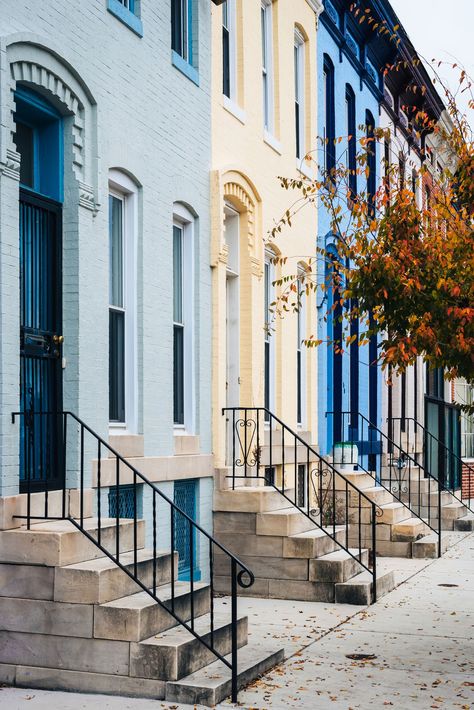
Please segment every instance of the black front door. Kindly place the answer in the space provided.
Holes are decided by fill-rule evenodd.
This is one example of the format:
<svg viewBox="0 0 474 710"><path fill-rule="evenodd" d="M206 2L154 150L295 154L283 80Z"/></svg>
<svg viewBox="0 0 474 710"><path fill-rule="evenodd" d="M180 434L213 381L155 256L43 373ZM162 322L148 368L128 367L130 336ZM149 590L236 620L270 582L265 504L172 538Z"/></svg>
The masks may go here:
<svg viewBox="0 0 474 710"><path fill-rule="evenodd" d="M21 410L20 455L20 490L43 491L61 488L64 478L61 464L62 458L62 417L56 413L62 411L62 377L61 344L62 339L61 296L61 205L54 201L20 190L20 404Z"/></svg>

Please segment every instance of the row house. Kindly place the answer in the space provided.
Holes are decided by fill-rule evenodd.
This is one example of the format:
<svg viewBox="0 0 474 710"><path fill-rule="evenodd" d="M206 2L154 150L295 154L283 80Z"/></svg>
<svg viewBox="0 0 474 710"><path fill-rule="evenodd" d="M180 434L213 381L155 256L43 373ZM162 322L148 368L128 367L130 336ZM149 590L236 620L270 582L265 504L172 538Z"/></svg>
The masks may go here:
<svg viewBox="0 0 474 710"><path fill-rule="evenodd" d="M22 686L110 693L213 706L284 659L284 650L271 640L248 634L249 619L239 611L238 595L370 605L397 585L396 565L377 567L379 557L437 556L449 545L443 529L471 530L474 523L453 479L436 467L456 421L442 373L426 373L420 363L388 389L377 362L378 342L340 354L329 348L306 348L302 342L318 333L322 340L339 339L340 318L327 317L335 296L298 288L310 268L321 286L333 267L329 262L314 272L315 248L334 248L330 216L314 202L294 211L292 226L271 234L298 194L283 187L279 177L307 183L341 159L354 166L354 142L333 143L338 136L371 136L378 127L390 128L390 145L372 148L369 178L354 175L353 190L374 199L389 154L403 161L406 181L423 156L403 112L409 82L429 83L424 71L384 81L384 64L415 53L401 28L401 52L354 19L347 2L306 0L92 0L78 4L57 0L32 11L31 3L0 3L0 615L0 681ZM436 456L426 453L427 434L409 443L407 422L415 420L439 442ZM387 0L372 0L373 10L389 23L398 23ZM437 119L444 107L431 86L425 103ZM434 171L443 154L431 135L422 138L430 146ZM416 186L420 204L429 197L429 183ZM335 455L349 443L350 460Z"/></svg>

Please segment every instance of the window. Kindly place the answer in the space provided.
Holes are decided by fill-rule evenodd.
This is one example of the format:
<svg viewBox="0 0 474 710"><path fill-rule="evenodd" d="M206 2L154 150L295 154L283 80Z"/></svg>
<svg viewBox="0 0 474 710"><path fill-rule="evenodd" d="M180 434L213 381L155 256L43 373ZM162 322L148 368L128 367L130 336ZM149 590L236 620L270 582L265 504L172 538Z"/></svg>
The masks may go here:
<svg viewBox="0 0 474 710"><path fill-rule="evenodd" d="M191 0L172 0L171 5L172 50L188 63L192 64L192 48L191 44L192 34L191 30L192 26L192 7Z"/></svg>
<svg viewBox="0 0 474 710"><path fill-rule="evenodd" d="M444 372L443 368L438 368L434 369L427 369L426 390L427 396L435 399L444 400Z"/></svg>
<svg viewBox="0 0 474 710"><path fill-rule="evenodd" d="M350 194L350 200L353 201L357 193L357 176L356 147L356 115L355 94L350 85L346 83L346 125L348 140L348 148L347 165L349 172L348 186Z"/></svg>
<svg viewBox="0 0 474 710"><path fill-rule="evenodd" d="M367 166L368 170L367 185L367 201L369 208L369 214L373 214L375 207L376 177L376 155L375 126L375 122L373 116L370 111L366 111L366 137L368 141L367 148Z"/></svg>
<svg viewBox="0 0 474 710"><path fill-rule="evenodd" d="M108 0L107 5L108 11L124 24L126 25L139 36L143 36L143 25L140 16L140 8L141 0Z"/></svg>
<svg viewBox="0 0 474 710"><path fill-rule="evenodd" d="M109 202L109 420L112 425L124 427L133 432L136 424L136 244L136 189L131 179L117 171L111 172Z"/></svg>
<svg viewBox="0 0 474 710"><path fill-rule="evenodd" d="M323 117L324 125L323 129L324 151L324 170L327 175L335 168L335 146L334 142L335 136L335 114L334 91L334 67L328 55L324 55L323 70L323 90L324 94L323 101Z"/></svg>
<svg viewBox="0 0 474 710"><path fill-rule="evenodd" d="M304 273L303 268L298 268L298 275L301 280L299 287L299 294L300 306L297 313L297 347L296 351L297 365L297 424L301 426L305 423L306 377L306 350L303 342L306 336L305 319L306 321L306 300L304 287L302 284Z"/></svg>
<svg viewBox="0 0 474 710"><path fill-rule="evenodd" d="M173 227L173 409L175 426L185 429L188 433L192 433L194 428L194 342L193 316L194 302L193 254L193 219L191 214L183 208L176 206L176 212Z"/></svg>
<svg viewBox="0 0 474 710"><path fill-rule="evenodd" d="M300 32L296 29L295 33L294 56L295 84L295 120L296 142L296 155L297 159L303 159L306 153L305 140L305 67L304 56L305 42L304 38Z"/></svg>
<svg viewBox="0 0 474 710"><path fill-rule="evenodd" d="M264 129L270 133L273 133L273 73L272 50L272 5L271 0L262 0L261 11L262 52L262 71L263 93L263 105Z"/></svg>
<svg viewBox="0 0 474 710"><path fill-rule="evenodd" d="M109 517L114 519L118 515L119 518L134 518L136 509L137 518L142 518L143 502L143 486L139 485L135 487L132 485L120 485L118 489L118 497L116 486L109 488L108 497Z"/></svg>
<svg viewBox="0 0 474 710"><path fill-rule="evenodd" d="M405 183L406 163L405 158L402 150L399 153L399 189L402 190L405 188Z"/></svg>
<svg viewBox="0 0 474 710"><path fill-rule="evenodd" d="M265 257L264 274L264 305L265 331L264 354L264 405L267 410L272 411L274 403L274 342L275 334L271 332L272 328L272 309L271 305L274 300L274 289L273 285L274 277L274 269L271 261L274 254L268 252ZM264 420L269 421L269 415L266 411Z"/></svg>
<svg viewBox="0 0 474 710"><path fill-rule="evenodd" d="M225 0L222 6L222 36L223 58L223 94L231 100L236 100L236 9L235 0Z"/></svg>
<svg viewBox="0 0 474 710"><path fill-rule="evenodd" d="M111 422L125 422L125 321L126 313L124 305L124 251L123 218L123 200L120 196L109 195L110 271L109 328L109 417Z"/></svg>

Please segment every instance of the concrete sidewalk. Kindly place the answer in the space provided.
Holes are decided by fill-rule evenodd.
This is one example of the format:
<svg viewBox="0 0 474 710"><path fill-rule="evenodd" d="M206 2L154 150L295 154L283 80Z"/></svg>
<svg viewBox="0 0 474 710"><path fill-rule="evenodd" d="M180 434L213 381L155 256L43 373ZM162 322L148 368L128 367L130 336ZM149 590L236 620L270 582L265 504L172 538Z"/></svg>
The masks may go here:
<svg viewBox="0 0 474 710"><path fill-rule="evenodd" d="M250 629L255 640L274 638L276 644L284 645L289 660L239 694L239 706L263 710L267 708L356 709L393 707L400 709L458 708L469 710L474 707L474 534L466 535L439 560L381 560L382 566L398 565L398 588L370 608L241 598L239 608L249 614ZM144 710L172 708L178 710L191 707L174 705L156 701L8 688L4 687L0 689L0 710ZM366 654L369 659L359 660L348 658L354 654ZM231 703L222 703L219 708L230 708Z"/></svg>

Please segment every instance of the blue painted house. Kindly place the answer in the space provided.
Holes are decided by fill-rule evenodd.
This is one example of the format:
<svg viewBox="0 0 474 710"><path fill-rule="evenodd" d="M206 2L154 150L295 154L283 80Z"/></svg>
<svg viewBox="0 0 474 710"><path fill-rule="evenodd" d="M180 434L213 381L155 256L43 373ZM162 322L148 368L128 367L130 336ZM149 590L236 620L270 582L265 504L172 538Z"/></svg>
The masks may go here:
<svg viewBox="0 0 474 710"><path fill-rule="evenodd" d="M356 170L356 153L360 148L356 141L347 139L349 135L359 138L379 127L379 108L383 95L383 82L381 68L386 60L382 53L388 51L375 38L366 23L360 24L350 11L348 2L328 0L321 16L318 34L318 135L328 141L319 145L319 162L324 171L342 162ZM320 347L318 375L319 409L319 443L322 454L332 454L333 444L349 438L359 443L359 452L363 448L368 455L375 450L362 441L367 438L368 421L380 427L382 420L381 396L382 388L382 375L377 363L377 343L375 337L368 346L360 347L355 343L345 352L338 354L331 345ZM345 324L341 321L342 309L349 309L355 304L345 303L331 312L335 294L319 290L317 303L319 338L324 341L341 341ZM355 192L373 195L377 189L379 157L375 146L369 159L371 170L369 179L359 175L352 175L350 188ZM321 203L319 207L318 247L336 253L336 238L331 229L331 216ZM318 282L324 284L332 267L329 259L319 265ZM351 334L358 334L359 325L355 320L351 325ZM347 211L343 218L342 225L346 224L350 216L350 206L346 206ZM341 143L333 145L336 137L343 137Z"/></svg>

